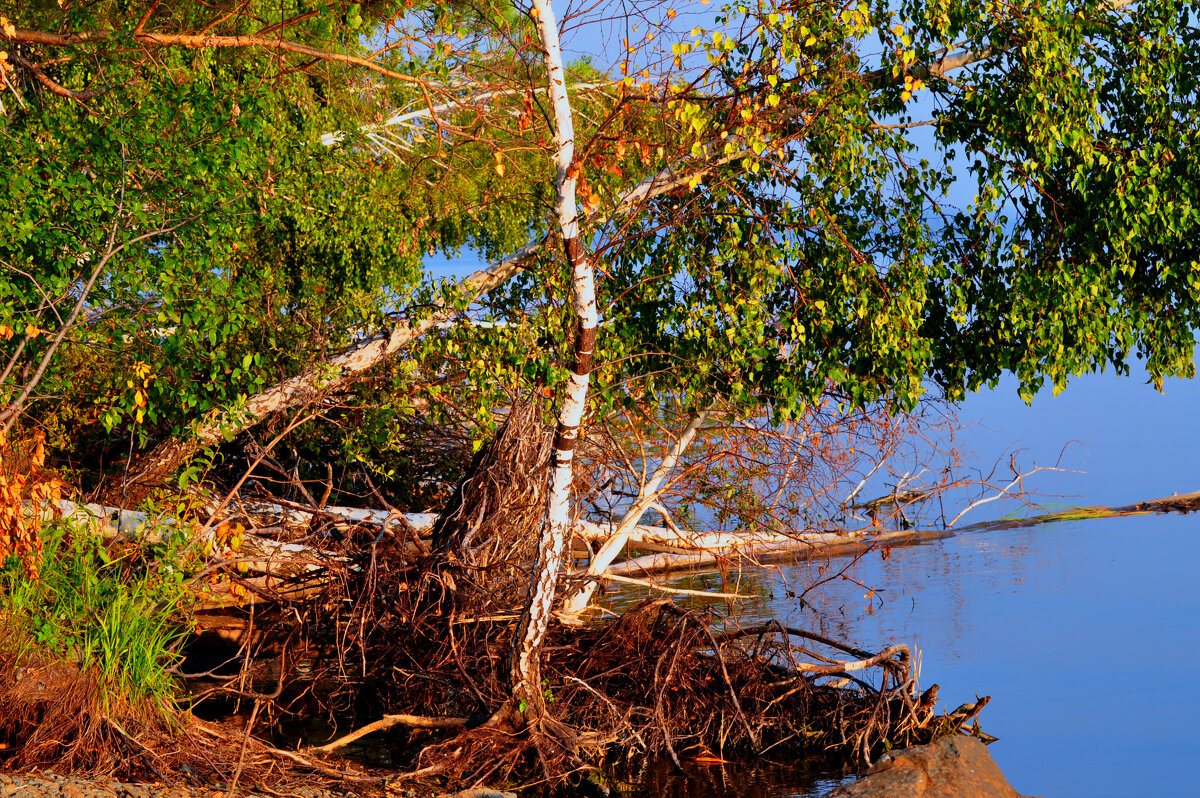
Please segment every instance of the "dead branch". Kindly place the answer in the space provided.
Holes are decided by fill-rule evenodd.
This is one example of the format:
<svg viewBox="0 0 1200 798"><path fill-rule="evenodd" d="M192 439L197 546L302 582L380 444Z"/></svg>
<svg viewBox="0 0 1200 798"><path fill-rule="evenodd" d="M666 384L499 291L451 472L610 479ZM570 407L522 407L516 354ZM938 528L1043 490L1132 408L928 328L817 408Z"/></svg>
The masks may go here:
<svg viewBox="0 0 1200 798"><path fill-rule="evenodd" d="M789 667L797 673L802 673L828 675L849 673L863 670L890 661L897 656L900 662L907 662L911 657L911 652L908 646L903 644L895 644L885 649L880 653L866 659L851 661L837 661L830 663L803 663L789 664Z"/></svg>
<svg viewBox="0 0 1200 798"><path fill-rule="evenodd" d="M439 730L463 730L468 728L468 719L459 717L431 717L402 714L385 715L379 720L375 721L329 743L308 749L318 753L330 753L358 740L365 736L400 725L412 728Z"/></svg>
<svg viewBox="0 0 1200 798"><path fill-rule="evenodd" d="M191 49L213 49L252 48L291 53L322 61L342 63L358 66L392 79L417 84L424 83L421 79L388 69L377 63L365 58L322 50L311 46L278 38L239 35L225 36L203 33L157 33L135 30L133 40L145 46L179 47ZM59 47L80 45L107 41L114 35L114 31L103 29L62 33L13 28L11 32L0 32L0 40L29 45L36 44Z"/></svg>
<svg viewBox="0 0 1200 798"><path fill-rule="evenodd" d="M592 578L599 580L608 580L637 585L645 587L665 593L675 595L688 595L709 598L732 599L750 599L755 597L749 595L677 588L661 585L641 579L611 574L601 574ZM569 617L572 613L562 613Z"/></svg>

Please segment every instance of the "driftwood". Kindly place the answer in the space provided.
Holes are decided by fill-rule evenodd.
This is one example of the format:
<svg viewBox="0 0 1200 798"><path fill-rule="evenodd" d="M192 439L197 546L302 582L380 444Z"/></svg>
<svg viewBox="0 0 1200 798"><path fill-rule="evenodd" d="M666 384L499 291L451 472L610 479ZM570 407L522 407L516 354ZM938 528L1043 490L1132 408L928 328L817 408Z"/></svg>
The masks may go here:
<svg viewBox="0 0 1200 798"><path fill-rule="evenodd" d="M1057 512L1016 519L1005 519L987 522L982 522L959 528L959 532L976 531L988 531L1021 528L1050 523L1151 514L1180 513L1184 514L1200 510L1200 490L1121 506L1105 506L1101 505L1073 508Z"/></svg>
<svg viewBox="0 0 1200 798"><path fill-rule="evenodd" d="M749 531L705 533L650 525L625 526L620 533L622 547L651 552L608 564L603 568L577 569L571 576L588 584L607 579L659 587L638 578L729 563L755 565L774 560L855 555L877 545L906 546L968 532L997 531L1066 521L1173 512L1186 513L1200 509L1200 490L1121 506L1089 506L1029 517L977 523L955 530L925 529L878 532L868 529L785 534ZM273 530L300 530L325 519L336 527L373 526L386 530L391 523L405 527L411 535L429 536L437 516L431 513L397 513L361 508L335 507L309 508L285 502L237 502L237 513L263 526L245 531L239 552L229 554L226 565L245 563L247 575L236 580L252 594L297 600L320 591L337 568L357 568L346 556L303 543L278 541L266 535ZM173 535L190 533L173 517L96 504L83 504L62 500L57 507L62 516L108 539L121 537L161 544ZM582 520L574 528L576 539L614 542L616 527ZM247 601L232 594L232 583L211 587L208 608L236 605ZM734 600L738 595L687 591ZM577 614L583 607L567 610L567 615ZM684 592L671 588L664 592Z"/></svg>
<svg viewBox="0 0 1200 798"><path fill-rule="evenodd" d="M1185 513L1200 510L1200 490L1122 506L1089 506L1025 518L983 522L956 529L920 529L876 532L871 529L785 535L777 533L737 532L702 533L651 526L640 525L625 534L627 545L653 552L611 564L602 573L578 571L573 575L591 580L619 577L645 576L713 566L723 562L759 564L765 561L794 558L850 556L880 545L898 547L951 537L964 532L996 531L1060 522L1144 514ZM579 522L576 535L591 541L608 539L612 533L604 526L589 522Z"/></svg>

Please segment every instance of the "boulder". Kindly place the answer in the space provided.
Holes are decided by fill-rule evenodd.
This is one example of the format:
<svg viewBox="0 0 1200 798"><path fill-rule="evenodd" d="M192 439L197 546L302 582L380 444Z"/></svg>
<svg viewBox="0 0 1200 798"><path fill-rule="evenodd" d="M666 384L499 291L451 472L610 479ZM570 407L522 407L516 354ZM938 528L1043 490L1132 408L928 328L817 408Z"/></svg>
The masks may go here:
<svg viewBox="0 0 1200 798"><path fill-rule="evenodd" d="M825 798L1022 798L1009 784L983 743L974 738L960 735L947 735L930 744L892 752L884 755L858 780L837 788L828 794Z"/></svg>

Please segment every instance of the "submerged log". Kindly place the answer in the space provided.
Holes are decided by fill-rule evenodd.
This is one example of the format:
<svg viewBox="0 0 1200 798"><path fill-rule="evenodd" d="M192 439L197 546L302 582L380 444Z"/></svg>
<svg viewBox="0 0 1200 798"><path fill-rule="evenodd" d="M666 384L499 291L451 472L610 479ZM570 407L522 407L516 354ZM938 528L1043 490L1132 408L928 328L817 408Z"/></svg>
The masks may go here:
<svg viewBox="0 0 1200 798"><path fill-rule="evenodd" d="M898 546L911 545L925 541L953 537L955 533L949 530L904 530L890 532L840 531L798 534L793 536L777 535L740 537L734 533L716 533L711 537L697 536L694 541L713 544L688 547L686 536L681 536L670 546L663 544L663 550L614 563L604 573L594 577L601 579L610 574L624 576L659 574L710 566L723 562L754 564L773 559L841 556L860 553L876 545ZM638 541L637 546L652 547L662 534L670 534L670 530L653 527L654 533L647 533L646 543Z"/></svg>
<svg viewBox="0 0 1200 798"><path fill-rule="evenodd" d="M754 564L777 559L845 556L861 553L876 545L903 546L952 537L963 532L996 531L1050 523L1145 514L1184 513L1200 510L1200 490L1121 506L1092 506L1072 509L1020 519L1009 519L979 523L957 529L919 529L876 532L871 529L792 534L744 532L720 532L704 533L640 525L627 534L629 545L653 552L614 563L601 574L577 572L575 576L602 579L606 576L644 576L713 566L723 562ZM611 534L605 526L585 521L579 523L577 533L589 541L605 540Z"/></svg>
<svg viewBox="0 0 1200 798"><path fill-rule="evenodd" d="M988 531L1021 528L1050 523L1151 514L1180 513L1184 514L1200 510L1200 490L1121 506L1107 506L1101 505L1081 507L1023 518L986 521L959 528L959 532L974 531Z"/></svg>

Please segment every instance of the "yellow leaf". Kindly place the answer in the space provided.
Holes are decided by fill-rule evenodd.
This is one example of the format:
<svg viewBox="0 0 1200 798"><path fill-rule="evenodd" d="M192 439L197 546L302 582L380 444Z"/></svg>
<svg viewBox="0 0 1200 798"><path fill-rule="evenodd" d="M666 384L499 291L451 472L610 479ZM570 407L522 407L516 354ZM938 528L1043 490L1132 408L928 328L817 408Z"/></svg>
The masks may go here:
<svg viewBox="0 0 1200 798"><path fill-rule="evenodd" d="M41 331L39 328L31 324L27 324L25 331L26 336L32 338L37 336Z"/></svg>
<svg viewBox="0 0 1200 798"><path fill-rule="evenodd" d="M495 167L495 172L496 170L497 175L502 177L505 173L505 167L503 163L497 163Z"/></svg>
<svg viewBox="0 0 1200 798"><path fill-rule="evenodd" d="M902 101L906 102L911 99L911 92L906 90L901 92L901 97Z"/></svg>
<svg viewBox="0 0 1200 798"><path fill-rule="evenodd" d="M14 330L10 326L6 325L0 325L0 339L8 340L13 336Z"/></svg>
<svg viewBox="0 0 1200 798"><path fill-rule="evenodd" d="M136 412L136 423L142 423L144 419L144 411L142 408L138 408Z"/></svg>

